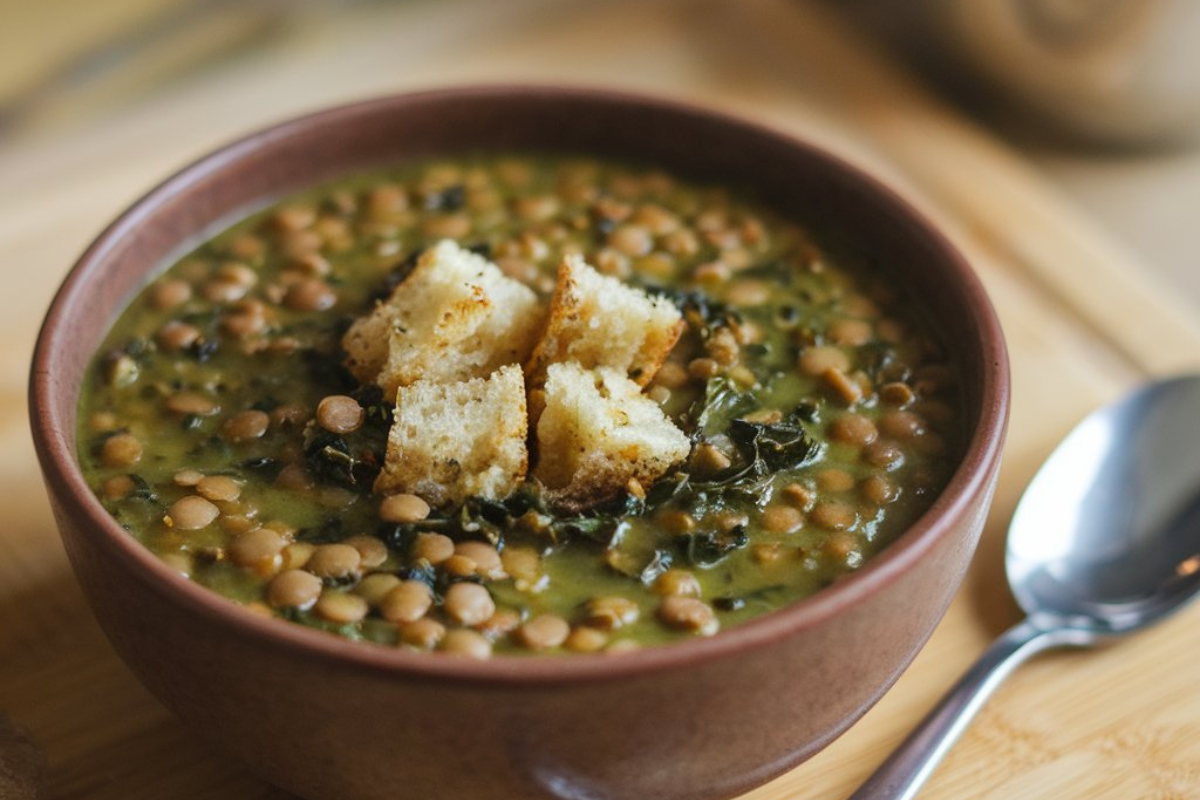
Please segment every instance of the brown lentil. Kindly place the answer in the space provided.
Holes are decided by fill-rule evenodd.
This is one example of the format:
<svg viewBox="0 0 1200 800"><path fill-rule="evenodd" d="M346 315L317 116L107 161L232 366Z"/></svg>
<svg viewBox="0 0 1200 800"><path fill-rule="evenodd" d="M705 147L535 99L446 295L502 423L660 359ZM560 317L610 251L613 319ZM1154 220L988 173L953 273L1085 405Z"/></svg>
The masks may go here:
<svg viewBox="0 0 1200 800"><path fill-rule="evenodd" d="M781 490L781 494L784 500L800 510L805 511L809 510L815 501L816 497L815 493L811 488L799 483L790 483Z"/></svg>
<svg viewBox="0 0 1200 800"><path fill-rule="evenodd" d="M455 583L446 591L442 609L449 618L460 624L469 626L478 624L489 618L496 610L494 602L486 588L475 583Z"/></svg>
<svg viewBox="0 0 1200 800"><path fill-rule="evenodd" d="M658 520L663 529L673 534L680 535L692 532L696 527L696 521L694 517L686 512L675 509L670 509L658 514Z"/></svg>
<svg viewBox="0 0 1200 800"><path fill-rule="evenodd" d="M504 571L516 581L517 588L525 590L531 588L541 578L541 558L535 550L518 546L507 546L501 554L501 561Z"/></svg>
<svg viewBox="0 0 1200 800"><path fill-rule="evenodd" d="M292 569L280 573L273 578L268 587L268 601L271 606L278 608L307 608L317 601L322 589L322 581L311 573L296 569Z"/></svg>
<svg viewBox="0 0 1200 800"><path fill-rule="evenodd" d="M712 474L721 472L729 468L732 464L730 457L711 443L703 443L695 448L691 457L691 468L702 474Z"/></svg>
<svg viewBox="0 0 1200 800"><path fill-rule="evenodd" d="M404 644L424 650L430 650L437 646L447 632L444 625L427 617L423 617L401 627L399 639Z"/></svg>
<svg viewBox="0 0 1200 800"><path fill-rule="evenodd" d="M197 493L208 500L219 502L230 502L235 501L240 497L241 487L238 482L228 476L218 475L212 475L201 478L195 485Z"/></svg>
<svg viewBox="0 0 1200 800"><path fill-rule="evenodd" d="M290 309L301 311L323 311L331 308L337 303L337 294L328 284L321 280L313 278L307 278L289 286L283 298L283 304Z"/></svg>
<svg viewBox="0 0 1200 800"><path fill-rule="evenodd" d="M791 533L802 528L804 521L804 516L801 511L790 505L771 505L762 512L761 523L765 530L775 533Z"/></svg>
<svg viewBox="0 0 1200 800"><path fill-rule="evenodd" d="M168 508L167 515L169 527L185 530L196 530L206 527L215 521L220 513L218 507L206 499L196 496L187 496L176 501Z"/></svg>
<svg viewBox="0 0 1200 800"><path fill-rule="evenodd" d="M532 650L540 650L558 647L564 643L571 631L568 623L559 616L552 614L542 614L527 621L517 629L517 635L523 645Z"/></svg>
<svg viewBox="0 0 1200 800"><path fill-rule="evenodd" d="M865 415L854 413L848 413L834 420L829 426L829 435L834 441L859 447L864 447L877 439L878 431L873 421Z"/></svg>
<svg viewBox="0 0 1200 800"><path fill-rule="evenodd" d="M326 589L318 598L313 609L316 614L324 619L335 623L346 624L361 621L368 613L369 607L365 599L357 595L334 590Z"/></svg>
<svg viewBox="0 0 1200 800"><path fill-rule="evenodd" d="M372 607L378 608L386 595L392 590L401 584L400 578L393 574L387 573L373 573L362 578L354 588L355 593L361 596Z"/></svg>
<svg viewBox="0 0 1200 800"><path fill-rule="evenodd" d="M208 416L219 412L220 408L216 402L207 396L194 392L177 392L168 396L165 401L165 406L170 412L182 415Z"/></svg>
<svg viewBox="0 0 1200 800"><path fill-rule="evenodd" d="M496 548L487 543L474 541L468 541L455 544L455 554L468 558L474 563L476 574L491 579L499 579L505 577L500 555Z"/></svg>
<svg viewBox="0 0 1200 800"><path fill-rule="evenodd" d="M479 569L474 560L466 556L456 553L444 561L441 565L442 570L453 577L466 578L474 577L479 575Z"/></svg>
<svg viewBox="0 0 1200 800"><path fill-rule="evenodd" d="M690 597L700 597L702 593L702 588L695 575L685 570L679 569L669 569L658 576L653 585L653 590L660 595L674 595Z"/></svg>
<svg viewBox="0 0 1200 800"><path fill-rule="evenodd" d="M134 481L129 475L118 475L107 479L102 486L102 491L105 498L113 500L119 499L123 499L131 495L138 485Z"/></svg>
<svg viewBox="0 0 1200 800"><path fill-rule="evenodd" d="M830 530L845 530L852 527L857 520L857 513L853 507L847 504L838 502L823 501L816 504L810 513L810 518L815 525Z"/></svg>
<svg viewBox="0 0 1200 800"><path fill-rule="evenodd" d="M658 372L655 376L654 382L659 385L672 390L681 388L688 382L689 378L687 371L682 365L677 362L668 360L660 368Z"/></svg>
<svg viewBox="0 0 1200 800"><path fill-rule="evenodd" d="M924 419L918 414L911 411L901 410L889 410L882 415L879 422L879 431L890 438L902 440L913 439L926 431L926 425Z"/></svg>
<svg viewBox="0 0 1200 800"><path fill-rule="evenodd" d="M473 627L490 640L494 641L516 630L521 623L521 614L511 609L498 609L488 619Z"/></svg>
<svg viewBox="0 0 1200 800"><path fill-rule="evenodd" d="M172 321L165 324L158 332L156 339L161 348L169 352L177 352L185 349L196 343L202 337L199 329L192 325L176 321Z"/></svg>
<svg viewBox="0 0 1200 800"><path fill-rule="evenodd" d="M190 300L192 296L192 286L184 280L166 279L155 283L150 291L150 301L153 307L162 310L170 310Z"/></svg>
<svg viewBox="0 0 1200 800"><path fill-rule="evenodd" d="M848 471L838 468L826 468L817 473L816 478L818 488L825 492L835 493L848 491L855 487L856 479Z"/></svg>
<svg viewBox="0 0 1200 800"><path fill-rule="evenodd" d="M902 382L893 382L883 385L879 390L879 396L882 403L889 406L903 408L914 402L915 396L911 388L906 384Z"/></svg>
<svg viewBox="0 0 1200 800"><path fill-rule="evenodd" d="M319 425L326 430L336 434L349 434L359 429L362 425L365 418L365 411L354 398L343 395L331 395L322 399L317 408L316 418Z"/></svg>
<svg viewBox="0 0 1200 800"><path fill-rule="evenodd" d="M688 366L688 374L693 378L699 380L706 380L718 374L720 370L720 366L714 359L706 357L699 357L691 361Z"/></svg>
<svg viewBox="0 0 1200 800"><path fill-rule="evenodd" d="M885 439L880 439L863 449L863 458L873 466L890 470L897 468L905 462L904 452L896 443Z"/></svg>
<svg viewBox="0 0 1200 800"><path fill-rule="evenodd" d="M335 543L318 545L305 565L305 569L320 578L327 579L341 579L356 574L361 566L361 555L357 549L347 544Z"/></svg>
<svg viewBox="0 0 1200 800"><path fill-rule="evenodd" d="M270 419L266 412L255 409L239 411L222 424L221 431L223 438L232 443L241 443L262 437L269 428Z"/></svg>
<svg viewBox="0 0 1200 800"><path fill-rule="evenodd" d="M105 439L101 448L101 462L108 467L129 467L139 462L143 454L143 446L137 437L128 433L118 433Z"/></svg>
<svg viewBox="0 0 1200 800"><path fill-rule="evenodd" d="M439 649L451 655L481 660L485 660L491 656L492 644L487 638L475 631L467 629L453 629L445 632L439 644Z"/></svg>
<svg viewBox="0 0 1200 800"><path fill-rule="evenodd" d="M428 503L417 495L409 494L396 494L384 498L380 503L379 512L382 521L400 524L409 524L421 521L428 517L430 510Z"/></svg>
<svg viewBox="0 0 1200 800"><path fill-rule="evenodd" d="M864 496L872 503L882 506L894 501L898 495L898 491L893 483L882 476L874 475L866 478L860 483L860 488Z"/></svg>
<svg viewBox="0 0 1200 800"><path fill-rule="evenodd" d="M576 626L571 632L564 643L565 648L574 652L589 653L600 651L608 642L608 635L604 632L588 626Z"/></svg>
<svg viewBox="0 0 1200 800"><path fill-rule="evenodd" d="M628 598L617 596L604 596L591 599L585 605L586 620L589 625L602 630L614 630L632 624L637 621L640 611L638 604Z"/></svg>
<svg viewBox="0 0 1200 800"><path fill-rule="evenodd" d="M711 606L695 597L689 597L672 595L663 598L658 610L658 618L671 628L694 631L704 635L712 635L719 629L719 623Z"/></svg>
<svg viewBox="0 0 1200 800"><path fill-rule="evenodd" d="M228 549L230 560L237 565L251 569L260 574L273 574L280 566L282 562L281 554L286 543L282 536L270 529L261 527L239 534L230 545Z"/></svg>
<svg viewBox="0 0 1200 800"><path fill-rule="evenodd" d="M830 323L827 332L829 339L836 344L847 346L860 346L869 342L873 335L871 323L858 319L839 319Z"/></svg>
<svg viewBox="0 0 1200 800"><path fill-rule="evenodd" d="M784 549L782 545L778 543L759 543L752 546L752 556L756 562L762 565L777 564L783 557Z"/></svg>
<svg viewBox="0 0 1200 800"><path fill-rule="evenodd" d="M847 376L840 370L836 368L831 368L822 373L823 380L839 395L846 405L851 406L859 402L863 396L863 391L859 384Z"/></svg>
<svg viewBox="0 0 1200 800"><path fill-rule="evenodd" d="M407 580L401 582L382 597L379 604L381 615L389 621L401 623L410 623L424 616L432 606L433 598L431 590L425 583L415 580Z"/></svg>
<svg viewBox="0 0 1200 800"><path fill-rule="evenodd" d="M417 534L414 540L412 556L417 559L423 559L436 566L444 562L455 555L455 542L443 534L424 532Z"/></svg>
<svg viewBox="0 0 1200 800"><path fill-rule="evenodd" d="M296 570L305 567L315 551L315 546L306 542L292 542L285 546L281 554L281 569L288 570Z"/></svg>
<svg viewBox="0 0 1200 800"><path fill-rule="evenodd" d="M822 376L832 369L844 371L848 370L850 366L850 359L841 349L831 346L816 346L805 349L801 354L799 360L799 368L801 372L814 376Z"/></svg>
<svg viewBox="0 0 1200 800"><path fill-rule="evenodd" d="M202 472L192 469L184 469L175 473L172 479L175 485L183 487L195 487L205 476Z"/></svg>
<svg viewBox="0 0 1200 800"><path fill-rule="evenodd" d="M342 544L347 544L358 550L361 558L361 564L364 568L371 569L381 566L387 559L389 555L387 545L381 540L375 537L366 535L356 535L343 540Z"/></svg>

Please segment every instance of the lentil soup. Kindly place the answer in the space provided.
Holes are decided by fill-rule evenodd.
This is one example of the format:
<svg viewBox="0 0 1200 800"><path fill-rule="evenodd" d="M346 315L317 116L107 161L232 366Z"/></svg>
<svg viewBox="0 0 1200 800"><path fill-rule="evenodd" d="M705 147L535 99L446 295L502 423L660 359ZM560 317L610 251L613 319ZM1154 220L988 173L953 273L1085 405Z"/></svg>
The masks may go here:
<svg viewBox="0 0 1200 800"><path fill-rule="evenodd" d="M956 377L909 296L847 247L833 248L798 223L741 194L624 164L572 158L481 155L378 172L325 185L252 216L198 247L147 286L118 320L99 351L81 401L80 459L90 485L120 524L177 571L257 612L375 643L478 657L499 653L614 652L716 632L805 597L862 566L927 509L958 461L962 420ZM458 241L546 300L555 290L555 272L564 256L578 253L599 272L676 305L685 323L683 333L643 391L690 440L689 456L648 486L633 481L618 495L584 508L557 508L532 478L511 494L438 506L411 492L377 495L372 488L386 458L395 400L347 371L342 335L411 274L420 254L445 239Z"/></svg>

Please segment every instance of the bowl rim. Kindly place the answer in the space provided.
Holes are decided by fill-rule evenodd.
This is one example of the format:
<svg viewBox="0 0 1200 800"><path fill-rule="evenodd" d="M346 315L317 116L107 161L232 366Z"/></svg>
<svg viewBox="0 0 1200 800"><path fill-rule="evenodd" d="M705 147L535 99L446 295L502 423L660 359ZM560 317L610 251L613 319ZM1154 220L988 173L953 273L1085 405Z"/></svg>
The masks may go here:
<svg viewBox="0 0 1200 800"><path fill-rule="evenodd" d="M223 627L230 635L268 642L293 656L332 662L361 671L418 679L520 689L620 679L695 666L767 646L835 616L896 580L967 516L974 497L990 490L1007 426L1010 384L1007 353L999 321L977 275L947 238L908 201L877 178L823 148L795 136L712 107L647 94L563 85L485 84L405 92L334 106L276 123L233 140L185 166L137 199L98 235L73 265L54 297L38 335L32 361L28 395L32 435L47 486L54 499L89 523L88 532L120 562L129 575L159 596ZM573 654L565 656L500 656L478 661L371 645L250 613L234 602L176 573L114 521L85 482L73 448L78 406L63 420L50 400L55 391L54 375L74 345L57 334L73 309L86 302L87 289L110 252L162 204L198 180L231 167L252 152L339 117L367 117L395 105L515 95L550 103L561 101L619 104L708 118L778 142L826 163L849 183L872 194L954 269L977 326L983 359L979 414L957 469L930 508L862 568L809 597L711 636L644 648L624 654Z"/></svg>

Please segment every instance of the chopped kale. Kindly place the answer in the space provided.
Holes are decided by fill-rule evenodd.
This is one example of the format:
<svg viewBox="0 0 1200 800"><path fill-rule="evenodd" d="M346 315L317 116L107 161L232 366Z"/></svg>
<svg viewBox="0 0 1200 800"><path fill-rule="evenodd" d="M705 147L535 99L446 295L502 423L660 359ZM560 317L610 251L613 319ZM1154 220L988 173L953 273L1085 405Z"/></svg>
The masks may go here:
<svg viewBox="0 0 1200 800"><path fill-rule="evenodd" d="M641 571L638 576L640 581L645 585L651 585L661 575L672 567L674 561L674 557L670 551L666 549L656 549L652 559Z"/></svg>
<svg viewBox="0 0 1200 800"><path fill-rule="evenodd" d="M258 457L244 460L238 466L247 470L261 474L272 480L276 477L283 467L276 459L268 457Z"/></svg>
<svg viewBox="0 0 1200 800"><path fill-rule="evenodd" d="M687 535L684 539L684 554L691 563L698 566L710 566L718 562L733 551L745 547L749 542L749 537L744 526L739 525L725 531L706 531Z"/></svg>
<svg viewBox="0 0 1200 800"><path fill-rule="evenodd" d="M424 206L427 210L453 212L461 210L465 204L466 196L465 187L459 183L439 191L427 194L424 199Z"/></svg>

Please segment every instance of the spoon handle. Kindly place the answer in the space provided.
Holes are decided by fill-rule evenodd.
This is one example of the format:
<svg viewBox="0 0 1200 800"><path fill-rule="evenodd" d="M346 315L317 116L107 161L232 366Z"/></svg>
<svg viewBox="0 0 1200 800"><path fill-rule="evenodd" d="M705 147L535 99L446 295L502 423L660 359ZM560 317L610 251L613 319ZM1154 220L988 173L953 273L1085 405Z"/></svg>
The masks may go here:
<svg viewBox="0 0 1200 800"><path fill-rule="evenodd" d="M991 694L1014 669L1032 655L1050 647L1068 643L1056 635L1059 631L1039 627L1026 619L1000 636L865 783L848 800L912 800Z"/></svg>

